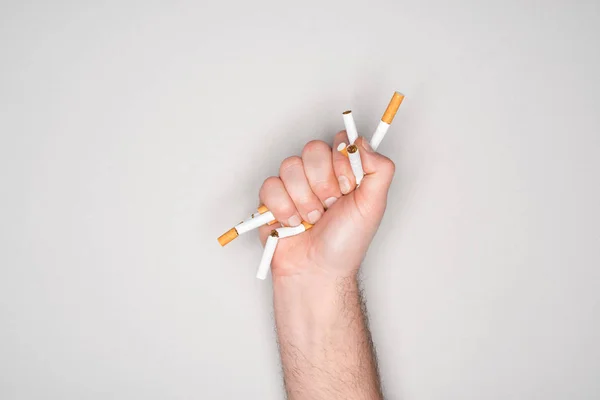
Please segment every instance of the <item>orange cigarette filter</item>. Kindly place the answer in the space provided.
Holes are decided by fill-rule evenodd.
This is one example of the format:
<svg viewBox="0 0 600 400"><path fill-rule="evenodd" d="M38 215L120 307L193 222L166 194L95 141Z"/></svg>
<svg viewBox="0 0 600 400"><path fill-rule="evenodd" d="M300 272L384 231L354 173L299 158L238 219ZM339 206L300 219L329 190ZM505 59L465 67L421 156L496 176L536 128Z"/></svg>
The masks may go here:
<svg viewBox="0 0 600 400"><path fill-rule="evenodd" d="M345 143L344 144L343 142L338 145L337 150L339 152L346 157L348 157L347 147Z"/></svg>
<svg viewBox="0 0 600 400"><path fill-rule="evenodd" d="M239 236L238 231L234 228L232 228L218 238L218 241L221 246L224 246L232 241Z"/></svg>
<svg viewBox="0 0 600 400"><path fill-rule="evenodd" d="M305 221L302 221L302 224L305 228L305 230L308 230L312 228L313 226L313 224L311 224Z"/></svg>
<svg viewBox="0 0 600 400"><path fill-rule="evenodd" d="M386 134L405 96L399 92L394 92L394 93L373 135L370 141L371 148L376 151Z"/></svg>
<svg viewBox="0 0 600 400"><path fill-rule="evenodd" d="M218 241L221 246L224 246L236 238L241 234L265 224L271 225L277 222L266 206L262 205L257 208L258 214L254 214L248 219L242 222L219 237Z"/></svg>
<svg viewBox="0 0 600 400"><path fill-rule="evenodd" d="M404 95L398 92L395 92L386 109L381 119L384 123L391 124L401 104L404 99Z"/></svg>

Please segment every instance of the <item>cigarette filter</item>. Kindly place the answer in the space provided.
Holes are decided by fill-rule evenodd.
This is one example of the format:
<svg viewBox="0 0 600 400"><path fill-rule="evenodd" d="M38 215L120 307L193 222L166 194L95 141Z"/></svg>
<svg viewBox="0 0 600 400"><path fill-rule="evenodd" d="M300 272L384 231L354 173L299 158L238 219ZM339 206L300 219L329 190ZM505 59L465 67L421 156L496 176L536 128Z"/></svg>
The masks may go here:
<svg viewBox="0 0 600 400"><path fill-rule="evenodd" d="M362 164L359 151L357 146L353 144L347 147L348 155L352 170L355 176L357 185L359 185L362 180L364 176L364 172L362 166Z"/></svg>
<svg viewBox="0 0 600 400"><path fill-rule="evenodd" d="M343 155L347 157L348 157L347 148L347 147L346 143L342 142L337 147L337 151L341 153Z"/></svg>
<svg viewBox="0 0 600 400"><path fill-rule="evenodd" d="M239 236L238 232L235 228L231 228L231 229L222 235L218 238L218 241L221 246L224 246Z"/></svg>
<svg viewBox="0 0 600 400"><path fill-rule="evenodd" d="M271 224L275 219L274 215L264 206L260 206L259 209L259 213L255 213L251 215L251 217L243 221L222 235L218 238L218 242L223 246L224 246L236 238L241 234L245 233L249 231L257 228L265 224ZM261 209L264 212L260 213Z"/></svg>
<svg viewBox="0 0 600 400"><path fill-rule="evenodd" d="M398 92L395 92L386 109L371 139L370 144L373 149L376 150L380 144L387 132L402 102L404 98L404 95Z"/></svg>
<svg viewBox="0 0 600 400"><path fill-rule="evenodd" d="M348 136L349 144L353 144L358 137L358 134L355 122L351 110L350 110L343 112L343 119L347 135Z"/></svg>
<svg viewBox="0 0 600 400"><path fill-rule="evenodd" d="M271 264L279 239L277 231L273 230L267 239L262 257L258 268L256 278L263 280L267 277Z"/></svg>

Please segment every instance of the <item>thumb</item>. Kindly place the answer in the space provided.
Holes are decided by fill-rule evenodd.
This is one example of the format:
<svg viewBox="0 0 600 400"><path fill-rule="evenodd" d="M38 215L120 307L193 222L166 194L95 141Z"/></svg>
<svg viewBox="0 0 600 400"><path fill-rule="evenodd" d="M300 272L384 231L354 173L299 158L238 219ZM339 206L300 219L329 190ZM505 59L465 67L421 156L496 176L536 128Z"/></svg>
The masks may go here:
<svg viewBox="0 0 600 400"><path fill-rule="evenodd" d="M374 151L364 137L360 137L355 143L359 148L363 169L366 174L360 185L356 190L357 196L357 201L360 201L362 207L364 206L369 213L372 209L382 207L384 210L387 197L387 193L395 172L395 165L393 161L386 157Z"/></svg>

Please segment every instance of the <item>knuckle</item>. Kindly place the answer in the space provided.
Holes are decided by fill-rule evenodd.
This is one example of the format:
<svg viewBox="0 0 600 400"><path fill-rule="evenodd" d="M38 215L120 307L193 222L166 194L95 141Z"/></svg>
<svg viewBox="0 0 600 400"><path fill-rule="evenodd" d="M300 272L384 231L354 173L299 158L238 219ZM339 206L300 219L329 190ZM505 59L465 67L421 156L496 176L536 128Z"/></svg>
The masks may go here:
<svg viewBox="0 0 600 400"><path fill-rule="evenodd" d="M336 191L337 184L335 185L334 185L328 180L324 181L317 181L312 183L311 185L311 189L317 194L324 194L331 193Z"/></svg>
<svg viewBox="0 0 600 400"><path fill-rule="evenodd" d="M299 166L301 167L302 165L302 160L300 157L296 156L292 156L283 160L280 166L280 175L282 175L287 169Z"/></svg>
<svg viewBox="0 0 600 400"><path fill-rule="evenodd" d="M311 205L314 201L314 199L313 195L307 193L303 193L293 198L295 203L300 205L305 206Z"/></svg>
<svg viewBox="0 0 600 400"><path fill-rule="evenodd" d="M304 154L308 153L319 152L325 152L325 151L329 152L330 148L328 144L323 141L319 140L314 140L310 141L305 145L302 153Z"/></svg>
<svg viewBox="0 0 600 400"><path fill-rule="evenodd" d="M337 171L347 172L352 170L351 169L349 161L346 156L340 156L342 157L334 158L333 161L334 169Z"/></svg>
<svg viewBox="0 0 600 400"><path fill-rule="evenodd" d="M271 189L279 185L280 178L273 176L269 176L271 177L266 178L263 183L259 192L261 197L265 194Z"/></svg>
<svg viewBox="0 0 600 400"><path fill-rule="evenodd" d="M295 207L291 204L287 202L282 203L278 204L276 210L273 210L282 218L287 218L291 216L295 213Z"/></svg>
<svg viewBox="0 0 600 400"><path fill-rule="evenodd" d="M396 167L394 162L388 158L385 158L382 163L382 166L381 166L384 171L391 175L393 175L395 172Z"/></svg>

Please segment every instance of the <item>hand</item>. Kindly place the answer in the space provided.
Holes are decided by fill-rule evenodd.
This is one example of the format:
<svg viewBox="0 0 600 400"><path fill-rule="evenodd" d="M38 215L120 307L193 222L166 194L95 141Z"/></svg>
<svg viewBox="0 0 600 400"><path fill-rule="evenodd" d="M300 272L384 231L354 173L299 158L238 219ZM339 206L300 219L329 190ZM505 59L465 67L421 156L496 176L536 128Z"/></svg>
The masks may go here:
<svg viewBox="0 0 600 400"><path fill-rule="evenodd" d="M272 211L276 219L285 226L297 226L303 219L315 225L312 229L299 235L280 240L272 262L273 279L282 276L326 273L335 276L350 276L356 274L385 211L388 190L394 174L395 166L390 159L373 151L366 140L361 137L356 141L366 175L358 188L347 157L332 149L324 141L312 141L306 144L300 157L289 157L282 162L278 177L270 177L265 180L260 190L260 201ZM278 226L262 226L259 231L263 246L269 233ZM334 150L340 142L348 142L346 134L343 130L335 136Z"/></svg>

